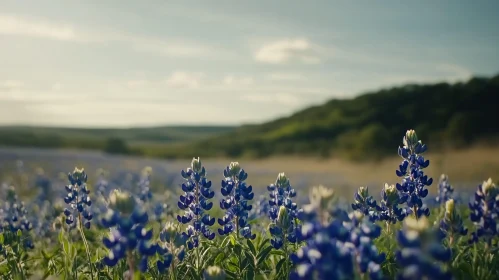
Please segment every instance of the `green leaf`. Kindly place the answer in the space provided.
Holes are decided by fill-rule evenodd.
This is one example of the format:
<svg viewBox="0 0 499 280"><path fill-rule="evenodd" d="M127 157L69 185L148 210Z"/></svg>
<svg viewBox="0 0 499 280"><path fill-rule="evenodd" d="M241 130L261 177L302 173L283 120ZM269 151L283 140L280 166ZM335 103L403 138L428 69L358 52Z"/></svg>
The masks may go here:
<svg viewBox="0 0 499 280"><path fill-rule="evenodd" d="M0 233L0 245L3 245L4 243L4 237L3 233Z"/></svg>
<svg viewBox="0 0 499 280"><path fill-rule="evenodd" d="M216 265L220 265L224 259L225 258L225 254L222 252L218 254L214 261L214 262Z"/></svg>
<svg viewBox="0 0 499 280"><path fill-rule="evenodd" d="M232 235L230 235L230 242L234 247L236 243L236 240L234 236Z"/></svg>
<svg viewBox="0 0 499 280"><path fill-rule="evenodd" d="M244 253L246 257L246 259L248 259L249 264L254 270L255 266L255 260L254 256L249 253L248 251L244 251Z"/></svg>
<svg viewBox="0 0 499 280"><path fill-rule="evenodd" d="M234 273L230 271L227 271L226 269L225 273L232 279L238 279L237 275Z"/></svg>
<svg viewBox="0 0 499 280"><path fill-rule="evenodd" d="M282 268L282 267L285 263L287 260L284 258L283 258L277 263L276 268L276 273L279 274L281 272Z"/></svg>
<svg viewBox="0 0 499 280"><path fill-rule="evenodd" d="M254 280L255 278L255 271L253 269L249 269L246 274L246 278L244 279L249 280Z"/></svg>
<svg viewBox="0 0 499 280"><path fill-rule="evenodd" d="M249 238L247 241L247 244L252 254L256 256L257 255L255 246L253 244L251 240Z"/></svg>
<svg viewBox="0 0 499 280"><path fill-rule="evenodd" d="M268 246L259 253L257 257L257 266L259 266L266 261L266 259L269 254L273 248L270 246Z"/></svg>

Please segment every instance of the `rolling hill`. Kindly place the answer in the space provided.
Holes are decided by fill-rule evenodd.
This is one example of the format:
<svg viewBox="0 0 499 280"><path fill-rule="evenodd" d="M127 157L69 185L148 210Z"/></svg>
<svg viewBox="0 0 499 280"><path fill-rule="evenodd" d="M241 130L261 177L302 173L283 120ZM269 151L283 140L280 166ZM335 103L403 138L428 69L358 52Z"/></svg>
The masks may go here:
<svg viewBox="0 0 499 280"><path fill-rule="evenodd" d="M263 157L274 155L309 155L327 157L331 155L345 156L352 159L361 159L367 157L380 157L393 152L401 142L402 137L407 129L415 128L422 142L431 144L431 148L450 147L461 147L485 140L493 143L498 143L499 127L499 75L491 78L473 78L466 82L453 84L443 83L424 85L409 85L391 88L364 94L352 99L334 99L322 105L308 108L289 116L259 125L243 126L224 135L188 144L181 148L163 150L163 157L185 157L194 155L207 156L223 156L238 157L242 156Z"/></svg>
<svg viewBox="0 0 499 280"><path fill-rule="evenodd" d="M186 158L195 156L210 157L255 157L260 158L275 155L295 155L328 157L332 155L357 159L380 157L392 153L401 142L402 137L407 129L415 129L423 142L430 144L432 149L444 147L463 147L479 141L487 141L494 144L499 144L499 116L498 112L499 96L499 75L491 78L475 77L466 82L452 84L442 83L423 85L414 84L390 88L364 94L351 99L333 99L322 105L307 108L292 115L261 124L236 127L215 126L209 127L170 126L150 128L106 129L47 128L35 127L0 127L0 145L5 146L96 149L119 154L140 154L149 156L169 158Z"/></svg>

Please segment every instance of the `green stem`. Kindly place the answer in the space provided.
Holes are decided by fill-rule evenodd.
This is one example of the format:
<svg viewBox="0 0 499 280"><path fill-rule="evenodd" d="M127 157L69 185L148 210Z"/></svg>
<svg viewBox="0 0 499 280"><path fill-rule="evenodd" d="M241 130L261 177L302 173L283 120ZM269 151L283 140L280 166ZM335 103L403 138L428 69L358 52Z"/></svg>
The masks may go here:
<svg viewBox="0 0 499 280"><path fill-rule="evenodd" d="M78 221L78 229L80 233L85 249L89 264L90 268L91 278L92 280L94 279L93 266L91 259L91 257L88 243L83 229L81 217L81 214L79 214Z"/></svg>
<svg viewBox="0 0 499 280"><path fill-rule="evenodd" d="M134 278L135 271L134 266L135 266L134 261L133 252L129 250L127 252L127 261L129 268L129 279L127 280L133 280Z"/></svg>
<svg viewBox="0 0 499 280"><path fill-rule="evenodd" d="M289 277L289 262L288 264L289 257L288 246L287 237L285 233L283 235L283 250L285 255L284 259L285 257L284 265L285 279L288 279Z"/></svg>

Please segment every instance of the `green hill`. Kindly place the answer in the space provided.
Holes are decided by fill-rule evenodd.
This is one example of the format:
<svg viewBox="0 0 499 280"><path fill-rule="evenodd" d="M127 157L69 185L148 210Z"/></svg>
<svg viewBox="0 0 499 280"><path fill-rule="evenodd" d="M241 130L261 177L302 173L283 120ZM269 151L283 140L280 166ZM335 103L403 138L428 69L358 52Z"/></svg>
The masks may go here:
<svg viewBox="0 0 499 280"><path fill-rule="evenodd" d="M262 124L241 126L237 128L220 126L175 126L148 128L114 129L91 129L24 127L0 127L0 146L16 146L96 149L119 154L141 154L149 156L172 158L184 158L196 156L209 157L225 156L232 157L265 157L275 155L340 156L355 159L378 157L394 153L406 130L412 128L416 130L420 138L433 149L444 147L462 147L484 140L499 144L499 117L497 112L499 101L499 75L492 78L474 78L465 83L448 84L442 83L427 85L407 85L364 94L352 99L334 99L322 105L308 108L286 117Z"/></svg>
<svg viewBox="0 0 499 280"><path fill-rule="evenodd" d="M113 153L142 153L144 148L152 147L175 143L183 143L208 137L218 134L226 133L234 129L234 127L224 126L172 126L145 128L115 129L92 129L70 128L37 127L19 126L5 126L0 128L0 146L6 146L52 148L71 148L104 150Z"/></svg>
<svg viewBox="0 0 499 280"><path fill-rule="evenodd" d="M340 100L334 99L322 105L308 108L290 116L259 125L243 126L227 134L178 147L162 151L163 156L170 157L205 156L223 156L238 157L242 156L265 157L272 155L309 155L324 156L337 155L357 159L381 156L392 153L400 143L406 130L412 128L416 130L421 139L433 149L444 146L465 146L480 140L492 140L499 135L499 75L492 78L474 78L465 83L448 84L442 83L427 85L409 85L387 89L365 94L352 99Z"/></svg>

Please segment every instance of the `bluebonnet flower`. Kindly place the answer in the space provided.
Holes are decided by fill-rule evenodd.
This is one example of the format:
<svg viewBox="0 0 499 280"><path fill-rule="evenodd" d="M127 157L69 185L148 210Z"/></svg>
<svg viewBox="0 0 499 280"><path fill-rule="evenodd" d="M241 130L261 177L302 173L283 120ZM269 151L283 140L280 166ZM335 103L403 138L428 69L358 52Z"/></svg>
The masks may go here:
<svg viewBox="0 0 499 280"><path fill-rule="evenodd" d="M379 217L381 221L386 221L387 223L391 223L395 224L398 221L402 221L406 215L404 211L400 208L398 206L401 200L398 191L394 185L389 185L385 183L385 185L381 193L381 201L377 208L379 212Z"/></svg>
<svg viewBox="0 0 499 280"><path fill-rule="evenodd" d="M156 221L161 223L161 219L162 220L164 215L165 215L166 210L168 207L166 203L162 203L158 202L154 204L153 209L153 214L154 218Z"/></svg>
<svg viewBox="0 0 499 280"><path fill-rule="evenodd" d="M290 280L329 279L333 280L340 279L354 279L354 263L351 250L345 245L349 238L349 232L343 225L342 221L338 219L328 222L322 223L317 213L319 212L317 205L310 204L305 206L303 210L300 214L304 222L301 232L301 236L307 240L305 246L300 248L297 252L291 255L292 262L296 265L296 270L290 274Z"/></svg>
<svg viewBox="0 0 499 280"><path fill-rule="evenodd" d="M148 269L148 257L153 256L156 252L157 246L150 242L153 234L152 229L147 230L148 215L138 204L131 194L114 189L109 198L109 207L107 215L102 218L101 222L104 227L110 228L110 232L108 237L104 237L103 242L105 247L109 249L109 255L103 258L103 263L108 266L114 266L121 260L128 257L130 266L134 263L132 259L137 252L140 256L139 269L144 272ZM132 272L134 267L129 267Z"/></svg>
<svg viewBox="0 0 499 280"><path fill-rule="evenodd" d="M215 194L213 190L211 190L211 181L206 180L206 171L199 158L193 158L191 165L186 171L182 170L181 175L187 181L181 185L184 194L180 196L180 200L178 203L178 207L185 212L183 216L179 215L177 216L177 220L183 224L189 224L184 234L189 237L189 241L187 243L189 249L195 248L199 246L200 233L207 239L212 240L215 238L215 233L211 231L209 227L214 225L216 219L207 214L204 211L209 211L214 204L208 200L213 198Z"/></svg>
<svg viewBox="0 0 499 280"><path fill-rule="evenodd" d="M203 280L224 280L226 279L226 275L224 271L219 267L217 266L211 266L207 267L203 274Z"/></svg>
<svg viewBox="0 0 499 280"><path fill-rule="evenodd" d="M248 216L248 220L252 221L256 221L258 220L259 222L253 224L254 228L253 229L257 231L261 232L261 234L266 234L268 230L268 229L263 221L264 220L268 219L269 216L270 206L267 199L267 196L261 195L260 195L259 199L258 199L249 212Z"/></svg>
<svg viewBox="0 0 499 280"><path fill-rule="evenodd" d="M31 237L29 233L33 228L32 223L28 220L27 216L28 212L23 201L18 201L18 197L13 186L10 186L7 191L7 196L2 209L0 209L0 232L5 232L7 231L13 234L17 234L18 230L22 232L24 236L22 237L24 238L22 242L24 247L30 249L34 248Z"/></svg>
<svg viewBox="0 0 499 280"><path fill-rule="evenodd" d="M256 200L256 201L252 208L249 212L249 218L250 220L257 219L264 217L268 217L270 209L271 209L266 196L262 195L260 195L258 200Z"/></svg>
<svg viewBox="0 0 499 280"><path fill-rule="evenodd" d="M333 209L333 204L336 199L336 195L333 189L329 188L320 185L318 186L313 186L309 192L310 206L308 207L316 207L318 211L318 217L320 222L324 224L328 222L331 217L336 217L336 214L342 214L336 211L337 209ZM301 213L297 214L300 216Z"/></svg>
<svg viewBox="0 0 499 280"><path fill-rule="evenodd" d="M383 277L381 270L381 264L385 259L385 253L379 253L376 247L373 243L373 240L377 238L381 235L381 227L373 223L369 220L364 218L366 217L361 211L355 211L349 214L348 220L343 222L343 225L349 233L349 237L345 245L347 247L351 250L351 253L354 257L359 270L359 273L363 275L367 273L370 279L382 279Z"/></svg>
<svg viewBox="0 0 499 280"><path fill-rule="evenodd" d="M463 221L461 217L455 207L455 203L453 199L448 199L445 203L445 210L443 219L440 222L440 228L449 238L449 244L452 244L455 237L460 235L462 236L466 236L468 231L463 225Z"/></svg>
<svg viewBox="0 0 499 280"><path fill-rule="evenodd" d="M108 192L110 191L109 188L110 185L108 179L107 181L106 176L107 172L105 170L101 169L100 168L97 172L97 180L95 186L95 194L99 195L97 196L102 196L106 198L107 198L109 194Z"/></svg>
<svg viewBox="0 0 499 280"><path fill-rule="evenodd" d="M352 209L361 211L364 215L368 216L369 220L373 222L379 219L379 216L377 211L378 207L376 200L372 197L369 193L368 187L360 187L354 195L354 203L352 203Z"/></svg>
<svg viewBox="0 0 499 280"><path fill-rule="evenodd" d="M408 279L431 279L439 280L452 279L451 273L444 270L442 264L451 260L451 253L450 249L446 248L442 245L442 239L444 236L439 229L429 227L429 223L427 217L422 217L418 220L413 217L407 217L404 221L403 229L398 232L397 239L399 244L400 250L396 252L396 258L397 262L402 268L397 275L397 279L403 280Z"/></svg>
<svg viewBox="0 0 499 280"><path fill-rule="evenodd" d="M415 130L408 130L403 139L404 146L398 148L398 154L404 159L396 171L396 175L403 178L401 184L397 183L396 187L400 194L401 203L406 203L407 206L406 213L414 213L415 217L418 218L422 216L429 216L430 212L428 208L423 203L422 199L428 195L428 189L425 188L431 185L434 180L425 175L423 169L429 166L429 160L425 160L422 154L427 150L427 146L418 139Z"/></svg>
<svg viewBox="0 0 499 280"><path fill-rule="evenodd" d="M442 205L448 200L453 198L453 193L454 189L453 188L450 184L448 180L448 176L444 174L442 174L439 181L438 190L438 196L435 198L436 202Z"/></svg>
<svg viewBox="0 0 499 280"><path fill-rule="evenodd" d="M292 198L296 197L296 191L291 187L290 182L284 173L280 173L277 178L275 184L271 184L267 188L270 193L269 206L270 204L269 216L272 222L269 228L269 230L272 236L271 243L274 248L278 249L282 247L284 243L288 241L292 243L296 243L299 242L299 232L301 228L298 215L300 210L297 206L297 204L292 201Z"/></svg>
<svg viewBox="0 0 499 280"><path fill-rule="evenodd" d="M485 240L489 244L494 236L498 235L499 229L499 187L494 184L489 177L489 180L478 186L473 199L469 204L469 207L471 211L470 216L471 221L476 225L476 231L472 233L470 242L472 243L476 242L481 238Z"/></svg>
<svg viewBox="0 0 499 280"><path fill-rule="evenodd" d="M44 170L40 168L39 167L36 171L35 184L36 188L40 190L38 196L37 195L37 200L42 203L46 200L48 200L52 199L52 187L51 182L48 177L44 174Z"/></svg>
<svg viewBox="0 0 499 280"><path fill-rule="evenodd" d="M138 187L138 196L140 200L144 202L149 201L152 197L152 193L150 190L150 181L152 173L152 168L150 167L145 167L142 171L140 179L137 185Z"/></svg>
<svg viewBox="0 0 499 280"><path fill-rule="evenodd" d="M74 172L68 174L69 184L65 186L67 193L63 201L70 207L64 209L64 213L66 217L66 222L70 227L83 226L88 229L90 225L93 215L90 209L92 202L89 196L90 191L87 187L87 175L83 169L75 168ZM75 219L77 220L75 224Z"/></svg>
<svg viewBox="0 0 499 280"><path fill-rule="evenodd" d="M232 162L224 171L224 178L221 184L221 192L224 197L220 202L220 206L222 210L225 210L225 214L222 219L218 218L218 224L223 227L218 229L218 233L221 235L226 235L236 231L237 238L240 235L248 239L252 239L256 238L256 234L252 234L251 227L248 220L249 212L253 207L248 203L253 199L254 195L252 191L252 185L248 186L245 181L249 175L240 166L238 162Z"/></svg>
<svg viewBox="0 0 499 280"><path fill-rule="evenodd" d="M184 247L186 240L186 236L178 233L177 229L173 223L167 223L164 227L160 234L160 241L157 246L157 252L160 258L157 262L158 271L161 273L164 273L172 267L173 270L176 265L184 260L185 256L185 251Z"/></svg>

